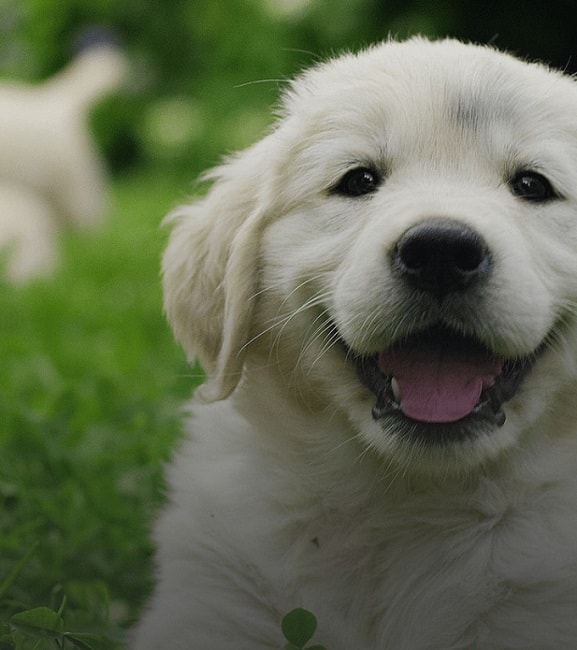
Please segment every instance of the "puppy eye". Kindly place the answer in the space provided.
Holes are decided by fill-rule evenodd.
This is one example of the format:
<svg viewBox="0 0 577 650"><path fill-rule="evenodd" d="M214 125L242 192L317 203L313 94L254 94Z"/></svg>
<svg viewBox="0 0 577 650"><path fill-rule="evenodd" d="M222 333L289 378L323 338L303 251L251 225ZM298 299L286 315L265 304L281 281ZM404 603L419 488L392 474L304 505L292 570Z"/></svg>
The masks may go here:
<svg viewBox="0 0 577 650"><path fill-rule="evenodd" d="M356 197L372 193L377 190L381 182L379 174L370 168L362 167L348 171L335 187L333 192L345 196Z"/></svg>
<svg viewBox="0 0 577 650"><path fill-rule="evenodd" d="M538 202L544 202L557 197L556 193L548 179L536 172L528 171L519 171L512 179L509 184L514 194L527 201Z"/></svg>

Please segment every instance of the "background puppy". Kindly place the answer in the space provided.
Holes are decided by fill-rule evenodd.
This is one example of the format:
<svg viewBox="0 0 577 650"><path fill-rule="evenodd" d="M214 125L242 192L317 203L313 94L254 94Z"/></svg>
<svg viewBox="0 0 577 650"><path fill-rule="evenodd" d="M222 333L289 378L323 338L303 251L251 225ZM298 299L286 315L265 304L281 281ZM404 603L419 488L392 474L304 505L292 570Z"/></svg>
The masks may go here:
<svg viewBox="0 0 577 650"><path fill-rule="evenodd" d="M4 83L0 86L0 190L0 245L7 257L6 274L9 280L18 283L52 271L57 260L55 234L60 224L66 223L81 227L94 224L104 216L107 196L107 177L105 167L87 125L88 113L95 103L119 87L125 78L127 64L123 53L109 40L90 44L62 71L39 85Z"/></svg>
<svg viewBox="0 0 577 650"><path fill-rule="evenodd" d="M577 443L575 393L577 374L577 88L572 80L538 65L524 63L485 47L416 39L403 43L388 43L325 63L302 75L285 93L280 120L270 135L211 174L215 185L205 198L176 212L163 266L167 315L191 359L197 354L209 376L192 405L187 434L169 472L170 501L158 524L158 586L133 643L137 649L268 649L281 647L280 618L295 606L312 610L320 621L315 641L330 649L571 648L577 639Z"/></svg>

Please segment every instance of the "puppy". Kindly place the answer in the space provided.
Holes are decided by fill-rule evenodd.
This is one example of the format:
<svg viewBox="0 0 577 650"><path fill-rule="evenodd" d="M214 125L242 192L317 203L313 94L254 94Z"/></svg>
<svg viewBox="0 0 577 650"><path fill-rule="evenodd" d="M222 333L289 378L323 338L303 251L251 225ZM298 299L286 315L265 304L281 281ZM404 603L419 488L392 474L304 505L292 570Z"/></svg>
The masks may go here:
<svg viewBox="0 0 577 650"><path fill-rule="evenodd" d="M0 84L0 120L3 126L0 132L0 254L7 257L5 275L15 285L50 273L57 264L57 245L56 232L63 223L84 228L102 220L107 207L108 181L105 165L88 129L87 116L94 104L120 87L127 73L127 61L119 48L108 42L95 42L86 47L69 65L54 76L38 85L4 83Z"/></svg>
<svg viewBox="0 0 577 650"><path fill-rule="evenodd" d="M157 525L158 585L134 639L135 649L268 650L283 647L280 620L296 606L311 610L319 621L313 641L331 650L551 649L577 647L577 88L573 80L537 64L528 64L488 47L414 39L404 43L389 42L321 64L301 76L285 91L279 121L269 135L210 174L214 184L206 197L175 212L169 220L173 228L163 264L166 313L189 358L198 357L209 376L191 404L186 435L168 473L169 502Z"/></svg>

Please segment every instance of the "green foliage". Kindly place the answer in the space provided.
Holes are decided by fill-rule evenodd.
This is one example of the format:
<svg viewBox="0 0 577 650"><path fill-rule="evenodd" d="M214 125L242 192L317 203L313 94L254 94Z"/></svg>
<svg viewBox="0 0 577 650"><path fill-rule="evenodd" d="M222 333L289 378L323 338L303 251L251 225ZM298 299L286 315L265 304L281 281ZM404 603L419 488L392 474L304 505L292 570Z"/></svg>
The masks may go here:
<svg viewBox="0 0 577 650"><path fill-rule="evenodd" d="M67 606L60 615L65 625L50 642L72 643L71 634L79 632L120 639L122 629L133 619L150 589L150 563L149 520L161 498L161 461L168 457L180 430L180 405L196 382L163 317L158 267L165 234L158 226L162 216L176 201L184 199L185 182L143 175L119 180L115 186L115 207L108 223L89 234L63 233L61 269L54 278L17 289L0 285L0 364L2 368L0 443L0 613L4 639L29 639L31 632L17 625L20 612L43 607L57 612L64 600ZM32 647L24 640L16 648Z"/></svg>
<svg viewBox="0 0 577 650"><path fill-rule="evenodd" d="M288 642L284 650L326 650L322 645L305 646L314 636L317 626L317 620L315 616L307 610L300 608L295 608L283 618L281 626L283 634Z"/></svg>
<svg viewBox="0 0 577 650"><path fill-rule="evenodd" d="M121 646L102 635L86 633L78 633L67 631L61 611L55 611L46 607L40 607L21 612L12 616L9 622L0 626L0 648L4 649L25 650L53 650L57 648L79 648L83 650L112 650Z"/></svg>

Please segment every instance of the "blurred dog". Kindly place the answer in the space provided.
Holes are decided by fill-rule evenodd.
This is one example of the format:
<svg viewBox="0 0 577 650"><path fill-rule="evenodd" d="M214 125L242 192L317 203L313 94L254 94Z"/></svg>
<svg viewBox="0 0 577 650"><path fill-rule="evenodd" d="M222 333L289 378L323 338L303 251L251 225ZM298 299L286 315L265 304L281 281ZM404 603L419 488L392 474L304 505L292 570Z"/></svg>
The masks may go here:
<svg viewBox="0 0 577 650"><path fill-rule="evenodd" d="M310 609L320 622L314 640L332 650L507 649L573 648L577 639L577 92L575 81L541 65L525 63L487 47L416 39L401 43L390 42L324 63L303 74L285 93L281 117L271 134L209 175L215 183L207 196L170 216L173 229L164 260L165 306L173 328L192 360L197 354L209 376L191 405L188 432L169 471L170 500L156 528L159 584L133 642L138 650L166 647L182 650L269 649L281 647L280 618L294 607Z"/></svg>
<svg viewBox="0 0 577 650"><path fill-rule="evenodd" d="M52 78L37 86L3 83L0 87L0 226L0 245L8 254L6 272L9 279L16 283L49 272L56 263L56 243L54 235L60 222L83 226L97 222L104 213L107 183L104 164L86 125L87 113L94 103L118 87L123 81L126 71L125 57L118 48L108 42L98 42L83 50L68 67Z"/></svg>

